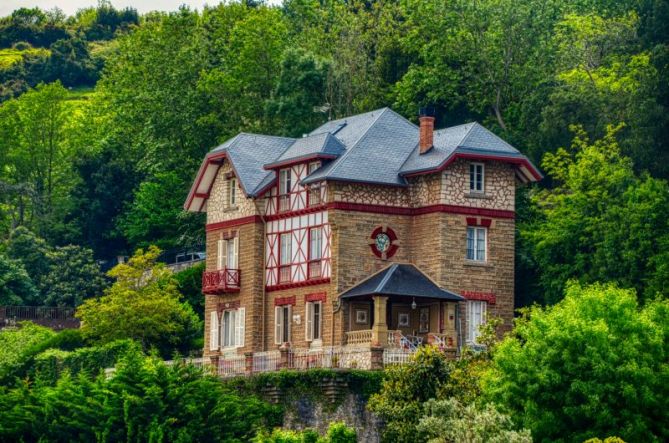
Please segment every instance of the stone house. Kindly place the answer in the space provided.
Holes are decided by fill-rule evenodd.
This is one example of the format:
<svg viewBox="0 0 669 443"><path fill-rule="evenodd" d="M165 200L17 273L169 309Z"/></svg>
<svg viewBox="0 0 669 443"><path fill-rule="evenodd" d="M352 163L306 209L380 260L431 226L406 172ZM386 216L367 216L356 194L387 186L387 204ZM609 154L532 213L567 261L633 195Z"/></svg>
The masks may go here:
<svg viewBox="0 0 669 443"><path fill-rule="evenodd" d="M435 130L433 117L422 112L419 128L387 107L375 111L331 121L298 139L242 133L212 150L204 159L184 206L187 211L206 211L206 271L202 279L205 299L205 358L275 351L281 346L305 350L351 345L360 347L403 348L429 342L451 350L465 343L476 343L480 326L490 314L504 319L503 330L511 327L514 307L514 203L516 186L541 179L539 172L522 153L476 122Z"/></svg>

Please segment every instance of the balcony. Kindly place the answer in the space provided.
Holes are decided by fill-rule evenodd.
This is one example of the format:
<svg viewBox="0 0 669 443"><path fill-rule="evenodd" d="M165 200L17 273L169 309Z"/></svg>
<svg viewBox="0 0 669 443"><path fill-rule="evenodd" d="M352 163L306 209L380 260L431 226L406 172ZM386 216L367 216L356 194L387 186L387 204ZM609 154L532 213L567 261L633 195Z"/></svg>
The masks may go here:
<svg viewBox="0 0 669 443"><path fill-rule="evenodd" d="M240 289L240 269L226 269L214 271L208 271L203 273L202 288L203 293L208 294L218 294L232 292L238 292Z"/></svg>

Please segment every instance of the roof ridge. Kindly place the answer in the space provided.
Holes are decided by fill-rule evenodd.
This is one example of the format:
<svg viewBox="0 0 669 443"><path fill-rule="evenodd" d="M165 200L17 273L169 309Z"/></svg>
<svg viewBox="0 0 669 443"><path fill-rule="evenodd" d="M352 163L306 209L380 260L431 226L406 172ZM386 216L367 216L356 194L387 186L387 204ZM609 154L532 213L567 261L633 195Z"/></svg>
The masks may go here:
<svg viewBox="0 0 669 443"><path fill-rule="evenodd" d="M386 274L379 283L375 289L375 292L381 292L382 289L388 281L398 268L398 264L397 263L393 263L387 268L388 272Z"/></svg>
<svg viewBox="0 0 669 443"><path fill-rule="evenodd" d="M468 129L466 133L456 146L456 149L462 145L469 136L471 133L473 128L480 124L476 121L474 121L470 123L473 123L471 127ZM455 151L454 149L453 153Z"/></svg>
<svg viewBox="0 0 669 443"><path fill-rule="evenodd" d="M438 129L437 128L434 132L446 131L447 130L462 127L462 126L478 124L478 122L474 121L471 122L463 123L456 125L451 126Z"/></svg>
<svg viewBox="0 0 669 443"><path fill-rule="evenodd" d="M369 131L376 123L383 114L390 108L384 107L377 117L374 120L363 133L350 148L346 149L345 153L335 161L336 163L332 169L328 173L328 175L333 174L341 165L343 161L350 153L360 142L367 134ZM374 112L373 110L369 112Z"/></svg>

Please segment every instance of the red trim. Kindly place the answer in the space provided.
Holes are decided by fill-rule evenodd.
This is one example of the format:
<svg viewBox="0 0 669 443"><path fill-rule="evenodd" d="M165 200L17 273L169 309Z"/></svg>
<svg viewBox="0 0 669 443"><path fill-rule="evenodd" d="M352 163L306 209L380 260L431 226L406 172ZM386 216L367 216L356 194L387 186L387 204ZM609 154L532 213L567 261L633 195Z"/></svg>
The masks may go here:
<svg viewBox="0 0 669 443"><path fill-rule="evenodd" d="M415 208L400 207L392 206L363 204L343 202L331 202L326 205L326 209L334 209L394 215L421 215L439 212L467 215L483 216L487 217L515 219L515 211L479 208L462 206L439 204Z"/></svg>
<svg viewBox="0 0 669 443"><path fill-rule="evenodd" d="M327 278L315 279L298 282L294 282L269 286L266 287L266 291L271 292L269 291L274 291L288 289L292 289L300 287L304 287L308 286L324 284L330 282L330 278L328 276Z"/></svg>
<svg viewBox="0 0 669 443"><path fill-rule="evenodd" d="M480 220L480 225L484 227L488 228L491 226L492 222L492 220L490 219L483 218L481 219Z"/></svg>
<svg viewBox="0 0 669 443"><path fill-rule="evenodd" d="M493 293L488 293L473 291L462 291L461 294L464 298L468 300L485 301L492 305L496 304L496 295Z"/></svg>
<svg viewBox="0 0 669 443"><path fill-rule="evenodd" d="M478 224L478 219L475 217L467 217L466 219L468 227L469 226L477 226Z"/></svg>
<svg viewBox="0 0 669 443"><path fill-rule="evenodd" d="M253 223L261 223L262 219L260 216L256 215L249 216L225 221L215 223L207 224L205 228L206 232L237 226Z"/></svg>
<svg viewBox="0 0 669 443"><path fill-rule="evenodd" d="M290 211L283 212L266 216L266 221L270 221L293 217L296 216L305 215L313 213L322 211L327 208L325 204L321 204L321 205L310 207L305 208L300 210Z"/></svg>
<svg viewBox="0 0 669 443"><path fill-rule="evenodd" d="M276 163L268 163L262 167L267 170L271 170L280 168L289 167L306 162L311 162L315 160L322 159L335 159L339 156L328 154L315 154L313 155L296 159L290 159L282 162Z"/></svg>
<svg viewBox="0 0 669 443"><path fill-rule="evenodd" d="M315 302L319 301L324 302L326 301L326 292L320 292L318 293L314 293L305 295L305 302Z"/></svg>
<svg viewBox="0 0 669 443"><path fill-rule="evenodd" d="M467 226L480 226L488 228L490 227L492 223L492 219L484 218L470 217L466 218L467 222Z"/></svg>
<svg viewBox="0 0 669 443"><path fill-rule="evenodd" d="M296 297L294 296L288 296L286 297L279 297L274 300L274 306L296 305Z"/></svg>
<svg viewBox="0 0 669 443"><path fill-rule="evenodd" d="M406 177L410 177L438 172L442 171L453 162L458 159L485 160L496 161L518 165L522 165L526 167L535 180L538 181L544 177L541 174L528 159L524 158L499 156L462 153L456 153L451 156L441 165L436 168L403 175Z"/></svg>

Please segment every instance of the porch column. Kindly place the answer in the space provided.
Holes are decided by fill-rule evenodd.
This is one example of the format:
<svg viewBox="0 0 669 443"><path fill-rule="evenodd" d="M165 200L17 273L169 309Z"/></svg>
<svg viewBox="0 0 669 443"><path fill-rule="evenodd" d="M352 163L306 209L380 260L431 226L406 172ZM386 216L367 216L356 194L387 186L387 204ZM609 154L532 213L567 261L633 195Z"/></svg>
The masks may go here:
<svg viewBox="0 0 669 443"><path fill-rule="evenodd" d="M372 327L372 346L386 347L387 345L388 327L386 323L386 319L387 303L388 297L377 295L373 297L374 301L374 323Z"/></svg>

